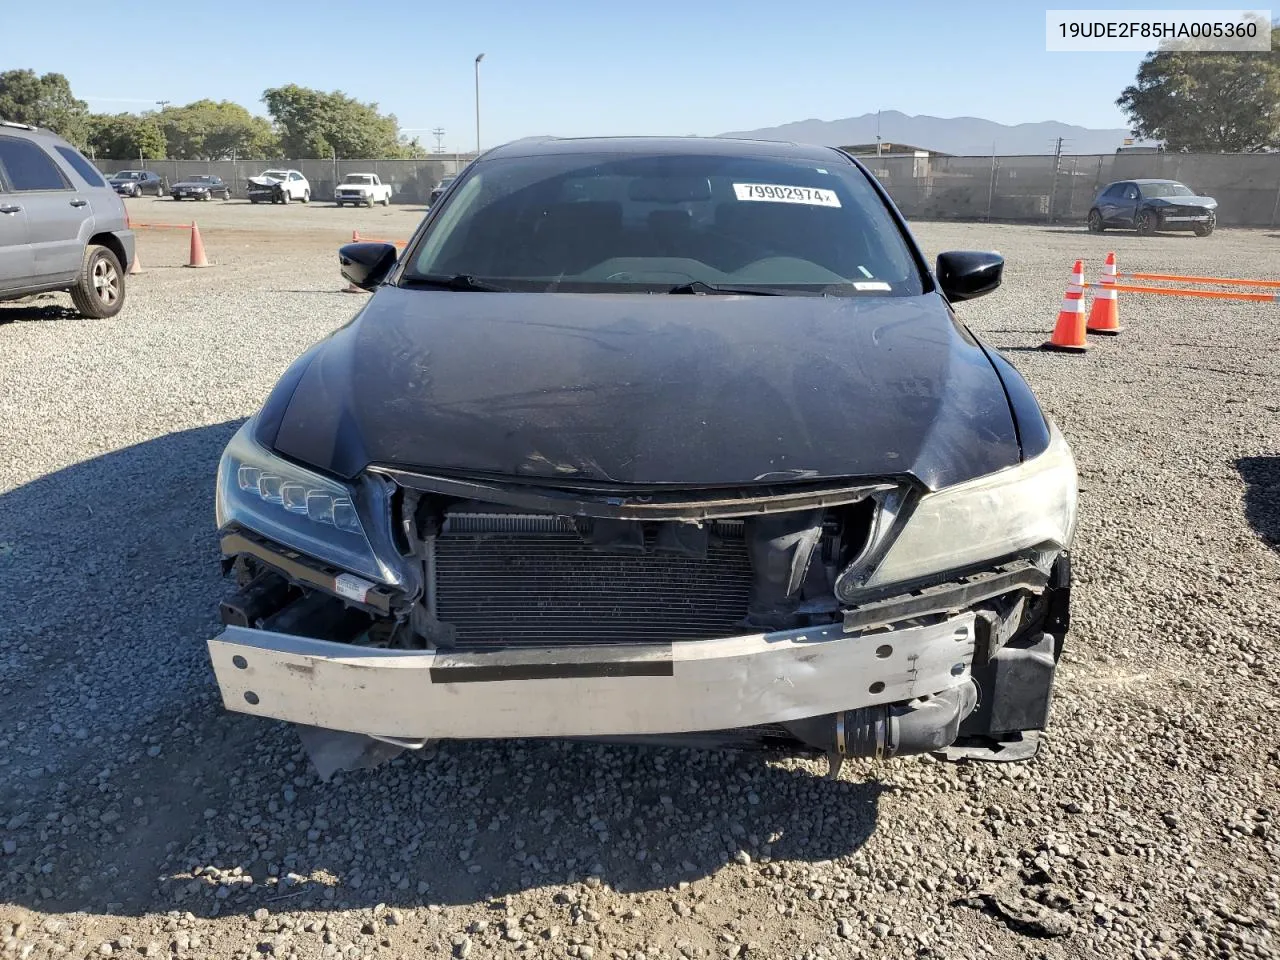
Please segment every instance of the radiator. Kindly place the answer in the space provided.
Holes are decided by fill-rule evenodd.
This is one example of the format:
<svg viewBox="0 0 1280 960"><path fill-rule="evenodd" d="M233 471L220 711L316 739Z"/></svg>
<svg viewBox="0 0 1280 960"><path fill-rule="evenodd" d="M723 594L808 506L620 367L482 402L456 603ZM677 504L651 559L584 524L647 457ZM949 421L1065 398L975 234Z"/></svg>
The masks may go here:
<svg viewBox="0 0 1280 960"><path fill-rule="evenodd" d="M745 632L738 626L746 614L752 576L740 521L711 524L711 541L705 558L654 552L622 554L600 551L584 543L565 518L540 515L451 515L435 547L438 618L456 627L459 648L658 642L705 639Z"/></svg>

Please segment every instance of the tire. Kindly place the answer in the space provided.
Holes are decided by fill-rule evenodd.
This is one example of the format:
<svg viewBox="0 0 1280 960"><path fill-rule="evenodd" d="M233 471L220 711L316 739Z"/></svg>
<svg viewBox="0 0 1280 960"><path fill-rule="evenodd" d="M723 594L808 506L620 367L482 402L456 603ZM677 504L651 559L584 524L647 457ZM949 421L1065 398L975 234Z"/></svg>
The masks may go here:
<svg viewBox="0 0 1280 960"><path fill-rule="evenodd" d="M304 190L302 198L302 203L307 204L310 200L310 195L309 190Z"/></svg>
<svg viewBox="0 0 1280 960"><path fill-rule="evenodd" d="M1136 230L1139 235L1146 236L1151 236L1156 232L1158 221L1156 215L1148 210L1143 210L1138 213L1136 221Z"/></svg>
<svg viewBox="0 0 1280 960"><path fill-rule="evenodd" d="M390 195L387 195L382 202L383 207L389 207L390 203Z"/></svg>
<svg viewBox="0 0 1280 960"><path fill-rule="evenodd" d="M1102 233L1105 229L1105 225L1101 213L1096 209L1091 209L1088 215L1088 231L1092 233Z"/></svg>
<svg viewBox="0 0 1280 960"><path fill-rule="evenodd" d="M257 205L260 201L257 199L251 198L249 202L253 205Z"/></svg>
<svg viewBox="0 0 1280 960"><path fill-rule="evenodd" d="M289 204L292 199L291 192L282 189L280 192L280 202L283 204Z"/></svg>
<svg viewBox="0 0 1280 960"><path fill-rule="evenodd" d="M371 210L375 205L375 201L371 194L366 203L367 207Z"/></svg>
<svg viewBox="0 0 1280 960"><path fill-rule="evenodd" d="M125 274L115 254L105 246L91 244L86 246L79 281L70 291L76 309L85 317L99 319L114 317L122 309L125 299Z"/></svg>

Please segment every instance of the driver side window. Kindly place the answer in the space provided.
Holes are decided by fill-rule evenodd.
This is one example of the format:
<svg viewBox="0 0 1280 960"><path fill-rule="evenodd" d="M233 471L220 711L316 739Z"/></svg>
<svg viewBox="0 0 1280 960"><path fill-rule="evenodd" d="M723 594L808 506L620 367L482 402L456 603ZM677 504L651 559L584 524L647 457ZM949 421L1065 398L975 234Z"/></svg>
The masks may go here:
<svg viewBox="0 0 1280 960"><path fill-rule="evenodd" d="M1128 186L1125 191L1125 198L1128 200L1136 200L1139 196L1139 192L1137 188L1133 186Z"/></svg>

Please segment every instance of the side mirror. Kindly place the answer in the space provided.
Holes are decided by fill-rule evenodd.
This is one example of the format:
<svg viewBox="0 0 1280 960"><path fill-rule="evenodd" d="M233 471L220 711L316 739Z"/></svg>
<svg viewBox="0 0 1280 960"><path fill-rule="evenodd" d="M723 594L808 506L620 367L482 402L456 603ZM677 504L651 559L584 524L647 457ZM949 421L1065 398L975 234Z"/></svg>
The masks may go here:
<svg viewBox="0 0 1280 960"><path fill-rule="evenodd" d="M398 257L397 249L393 244L381 242L356 242L342 246L339 250L340 271L344 278L356 286L367 290L372 289L382 282L394 266Z"/></svg>
<svg viewBox="0 0 1280 960"><path fill-rule="evenodd" d="M937 257L936 276L942 291L949 301L956 302L973 299L994 291L1001 284L1004 260L1000 253L979 251L952 251L942 253Z"/></svg>

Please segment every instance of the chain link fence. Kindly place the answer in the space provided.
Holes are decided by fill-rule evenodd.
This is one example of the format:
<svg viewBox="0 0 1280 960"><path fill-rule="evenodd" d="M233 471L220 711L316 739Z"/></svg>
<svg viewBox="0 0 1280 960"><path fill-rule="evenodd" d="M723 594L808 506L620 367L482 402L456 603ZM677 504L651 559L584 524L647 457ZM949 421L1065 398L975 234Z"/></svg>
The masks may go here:
<svg viewBox="0 0 1280 960"><path fill-rule="evenodd" d="M980 220L1083 223L1098 192L1111 181L1160 177L1181 181L1198 193L1218 199L1218 220L1221 225L1274 227L1280 224L1280 154L1199 154L1159 153L1061 156L916 157L912 156L860 157L882 182L906 217L914 219Z"/></svg>
<svg viewBox="0 0 1280 960"><path fill-rule="evenodd" d="M1158 153L1061 156L918 157L901 155L859 158L873 171L908 218L919 219L1083 223L1099 190L1111 181L1141 178L1171 178L1218 200L1218 220L1221 225L1276 227L1280 222L1280 154L1198 154ZM191 174L215 174L231 184L234 193L243 197L246 179L271 168L297 168L308 178L314 199L332 200L334 186L347 174L373 172L392 186L394 203L425 204L433 187L443 176L457 172L471 160L471 155L438 155L418 160L374 160L196 161L192 160L100 161L103 172L141 168L153 170L174 183Z"/></svg>
<svg viewBox="0 0 1280 960"><path fill-rule="evenodd" d="M392 203L427 204L431 190L443 176L456 173L473 158L470 154L444 154L416 160L350 160L314 159L269 161L263 160L231 160L209 161L196 160L96 161L98 168L108 174L127 169L144 169L156 172L172 184L192 175L207 174L218 176L231 185L234 196L244 197L248 178L258 176L268 169L297 169L308 179L313 200L332 201L335 185L350 173L376 173L381 181L392 186Z"/></svg>

